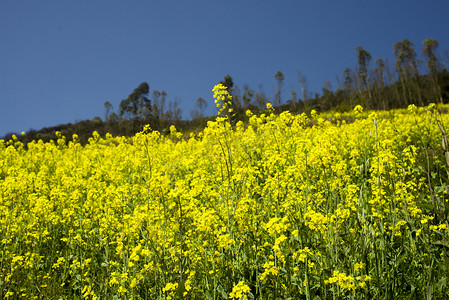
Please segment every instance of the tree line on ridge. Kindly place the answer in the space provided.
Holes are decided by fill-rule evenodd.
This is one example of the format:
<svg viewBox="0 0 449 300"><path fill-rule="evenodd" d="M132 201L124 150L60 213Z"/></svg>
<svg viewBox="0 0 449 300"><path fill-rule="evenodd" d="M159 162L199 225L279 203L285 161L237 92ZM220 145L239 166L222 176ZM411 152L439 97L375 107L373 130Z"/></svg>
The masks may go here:
<svg viewBox="0 0 449 300"><path fill-rule="evenodd" d="M249 109L255 113L265 110L266 105L269 101L278 112L288 110L294 113L309 112L313 109L319 112L332 110L344 112L359 104L367 109L384 110L405 107L411 104L422 106L432 103L449 103L449 52L445 50L445 59L438 53L439 41L428 37L422 43L422 59L418 57L414 43L406 39L393 44L394 61L378 58L373 60L372 55L361 46L355 48L357 58L355 67L345 69L337 79L337 86L334 90L330 81L323 82L321 93L311 95L305 75L298 71L299 95L293 88L288 96L283 94L284 74L278 70L274 75L277 85L275 94L271 96L266 95L261 87L256 91L248 85L238 86L230 75L226 75L220 83L226 86L232 96L233 120L246 120L245 112ZM181 120L182 112L179 99L168 100L166 91L151 90L148 82L142 82L127 98L122 100L116 112L109 101L104 103L105 113L104 118L97 117L93 119L46 128L28 131L26 135L18 137L25 142L40 139L47 141L55 138L54 131L59 131L69 138L75 133L79 136L82 143L86 143L94 130L103 135L107 133L129 136L141 131L144 125L149 124L154 129L168 134L170 125L174 125L182 131L199 131L216 116L205 116L208 102L202 98L198 98L190 112L191 120ZM10 133L2 139L9 140L14 134Z"/></svg>

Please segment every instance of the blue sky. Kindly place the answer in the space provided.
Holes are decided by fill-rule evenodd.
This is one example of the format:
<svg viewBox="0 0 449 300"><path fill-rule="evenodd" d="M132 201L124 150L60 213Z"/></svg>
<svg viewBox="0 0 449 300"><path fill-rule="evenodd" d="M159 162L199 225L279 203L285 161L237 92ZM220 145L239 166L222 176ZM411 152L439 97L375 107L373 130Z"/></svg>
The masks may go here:
<svg viewBox="0 0 449 300"><path fill-rule="evenodd" d="M187 1L45 0L0 0L0 137L10 132L19 132L104 116L104 102L111 101L116 111L121 100L126 98L141 82L148 82L152 90L165 90L169 100L180 99L184 118L188 118L198 96L210 101L208 113L213 114L212 88L229 73L239 87L247 84L257 91L261 84L267 96L274 96L277 81L273 77L278 69L285 74L283 94L288 95L293 88L299 93L298 70L307 77L310 92L320 92L324 82L330 80L334 89L338 86L336 79L346 67L354 68L356 62L355 47L363 46L374 58L393 58L393 44L405 38L415 43L416 52L420 53L422 40L431 37L440 42L439 53L444 57L444 50L449 50L449 2L445 0L419 1L355 1L245 0L235 1L193 0Z"/></svg>

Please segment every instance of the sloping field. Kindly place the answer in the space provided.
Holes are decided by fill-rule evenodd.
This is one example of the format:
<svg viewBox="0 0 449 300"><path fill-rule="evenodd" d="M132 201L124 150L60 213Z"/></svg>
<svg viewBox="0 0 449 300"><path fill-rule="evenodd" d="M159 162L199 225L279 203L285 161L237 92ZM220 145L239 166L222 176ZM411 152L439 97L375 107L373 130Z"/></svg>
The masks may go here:
<svg viewBox="0 0 449 300"><path fill-rule="evenodd" d="M420 299L432 296L437 299L449 298L448 207L448 167L442 146L443 125L449 124L449 115L438 113L433 105L426 109L413 107L389 112L363 112L360 106L349 114L356 121L349 124L341 121L346 115L292 115L288 113L252 116L247 126L240 122L232 130L227 117L209 123L202 133L185 138L173 128L168 138L148 128L131 138L93 135L89 144L83 146L60 135L55 143L34 142L24 146L18 141L0 144L0 299L7 299L206 299L378 299Z"/></svg>

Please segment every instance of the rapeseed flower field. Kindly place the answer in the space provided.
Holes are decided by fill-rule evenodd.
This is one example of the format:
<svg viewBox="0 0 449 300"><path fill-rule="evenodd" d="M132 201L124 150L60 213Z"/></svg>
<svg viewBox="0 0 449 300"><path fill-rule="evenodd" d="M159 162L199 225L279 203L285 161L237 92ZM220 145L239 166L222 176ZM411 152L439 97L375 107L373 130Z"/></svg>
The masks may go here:
<svg viewBox="0 0 449 300"><path fill-rule="evenodd" d="M75 134L70 141L58 132L54 142L35 141L24 145L16 138L10 142L0 141L0 299L427 299L445 299L449 298L448 165L446 160L447 140L443 126L449 123L448 106L441 105L384 112L364 111L359 105L351 113L296 115L286 112L277 115L270 104L266 113L257 116L248 111L249 123L238 122L232 127L228 117L232 112L230 97L223 86L213 88L220 115L198 134L183 135L172 126L168 137L147 127L133 137L99 136L95 131L87 145L81 146Z"/></svg>

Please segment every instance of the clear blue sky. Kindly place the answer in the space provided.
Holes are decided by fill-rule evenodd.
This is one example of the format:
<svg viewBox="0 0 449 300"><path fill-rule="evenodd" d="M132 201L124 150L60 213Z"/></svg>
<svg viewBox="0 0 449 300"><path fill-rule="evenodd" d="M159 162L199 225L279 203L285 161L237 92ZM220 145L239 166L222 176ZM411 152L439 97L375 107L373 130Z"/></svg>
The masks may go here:
<svg viewBox="0 0 449 300"><path fill-rule="evenodd" d="M262 83L264 92L269 96L274 96L277 81L273 77L278 69L285 74L284 96L294 89L299 93L298 70L307 77L310 92L320 92L324 81L331 80L334 90L337 86L336 78L347 67L353 68L356 64L355 47L362 46L375 58L393 58L393 44L405 38L415 43L415 50L420 54L422 41L430 36L440 42L439 53L444 57L444 50L449 50L449 0L420 1L400 0L389 1L281 0L277 1L249 0L232 1L196 0L183 1L49 0L0 0L0 137L9 132L18 132L104 116L104 101L110 101L116 111L121 100L126 98L141 82L148 82L152 90L166 90L169 99L180 99L184 118L188 118L198 96L210 101L208 112L213 115L212 88L229 73L239 87L248 84L257 91Z"/></svg>

